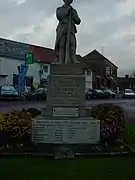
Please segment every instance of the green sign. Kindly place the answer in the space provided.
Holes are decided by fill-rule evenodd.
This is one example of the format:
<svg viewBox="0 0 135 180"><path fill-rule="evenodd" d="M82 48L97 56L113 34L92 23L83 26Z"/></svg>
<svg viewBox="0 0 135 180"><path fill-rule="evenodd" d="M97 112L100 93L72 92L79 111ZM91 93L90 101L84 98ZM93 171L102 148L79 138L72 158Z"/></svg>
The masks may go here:
<svg viewBox="0 0 135 180"><path fill-rule="evenodd" d="M28 64L33 64L33 55L30 51L29 53L26 53L25 59L25 63Z"/></svg>

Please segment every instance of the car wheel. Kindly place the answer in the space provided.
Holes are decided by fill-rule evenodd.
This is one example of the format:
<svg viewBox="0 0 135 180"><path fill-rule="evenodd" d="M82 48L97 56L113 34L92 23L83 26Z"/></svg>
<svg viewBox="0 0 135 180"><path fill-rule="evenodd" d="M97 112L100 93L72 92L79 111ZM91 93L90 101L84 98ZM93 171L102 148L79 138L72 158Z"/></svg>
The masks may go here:
<svg viewBox="0 0 135 180"><path fill-rule="evenodd" d="M88 96L86 94L85 99L88 100Z"/></svg>
<svg viewBox="0 0 135 180"><path fill-rule="evenodd" d="M93 99L100 99L96 96L94 96Z"/></svg>
<svg viewBox="0 0 135 180"><path fill-rule="evenodd" d="M47 96L45 94L44 99L45 101L47 97Z"/></svg>
<svg viewBox="0 0 135 180"><path fill-rule="evenodd" d="M29 101L33 98L28 97L25 98Z"/></svg>
<svg viewBox="0 0 135 180"><path fill-rule="evenodd" d="M35 96L35 100L40 101L38 100L40 99L38 95L36 98Z"/></svg>

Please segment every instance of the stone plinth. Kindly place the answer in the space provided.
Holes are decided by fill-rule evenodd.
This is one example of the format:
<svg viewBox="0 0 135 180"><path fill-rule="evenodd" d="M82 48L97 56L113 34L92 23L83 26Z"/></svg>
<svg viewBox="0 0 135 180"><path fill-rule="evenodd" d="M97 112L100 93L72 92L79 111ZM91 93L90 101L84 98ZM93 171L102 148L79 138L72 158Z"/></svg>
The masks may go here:
<svg viewBox="0 0 135 180"><path fill-rule="evenodd" d="M44 116L52 117L54 113L53 114L53 109L58 108L62 108L62 111L64 111L64 109L67 109L67 106L63 106L61 105L62 106L57 106L51 107L53 106L47 106L47 107L42 109L42 116L46 117ZM78 109L78 117L82 117L86 117L87 113L87 109L84 107L72 106L68 106L70 108L74 108ZM59 117L65 117L63 115L59 115ZM77 117L76 115L73 117ZM60 113L63 114L63 113L64 112ZM66 117L68 116L67 114ZM66 113L66 110L65 111Z"/></svg>
<svg viewBox="0 0 135 180"><path fill-rule="evenodd" d="M68 119L68 118L63 120L57 117L51 117L53 118L48 117L44 118L41 116L40 118L39 116L33 124L32 133L33 131L32 138L35 143L45 143L63 144L95 144L99 143L100 139L100 121L93 118L88 117L82 118L81 117L77 118L72 118Z"/></svg>
<svg viewBox="0 0 135 180"><path fill-rule="evenodd" d="M54 64L51 64L50 74L53 75L84 75L85 71L84 73L84 70L80 64L58 64L52 63Z"/></svg>
<svg viewBox="0 0 135 180"><path fill-rule="evenodd" d="M47 100L47 105L50 106L84 106L85 104L85 79L84 72L82 68L79 64L72 65L68 64L53 64L51 65L50 74L52 74L48 77Z"/></svg>
<svg viewBox="0 0 135 180"><path fill-rule="evenodd" d="M37 144L54 144L59 146L59 144L63 145L68 144L97 144L100 139L100 121L88 116L88 113L85 106L85 77L84 72L80 64L51 64L50 76L48 77L47 96L47 103L46 101L47 106L43 110L41 116L37 117L35 121L33 121L33 128L32 133L33 141Z"/></svg>
<svg viewBox="0 0 135 180"><path fill-rule="evenodd" d="M73 108L77 108L78 110L78 117L80 116L84 116L85 114L85 109L84 111L85 103L85 80L84 71L80 65L81 64L52 64L51 67L50 72L50 76L48 77L47 94L47 102L46 100L47 108L43 111L42 115L46 116L44 115L53 116L54 107L55 108L63 108L63 109L66 113L67 109L65 108L69 108L69 110Z"/></svg>
<svg viewBox="0 0 135 180"><path fill-rule="evenodd" d="M48 77L48 81L47 96L47 105L49 106L53 105L54 106L84 106L85 104L85 76L81 75L52 75Z"/></svg>

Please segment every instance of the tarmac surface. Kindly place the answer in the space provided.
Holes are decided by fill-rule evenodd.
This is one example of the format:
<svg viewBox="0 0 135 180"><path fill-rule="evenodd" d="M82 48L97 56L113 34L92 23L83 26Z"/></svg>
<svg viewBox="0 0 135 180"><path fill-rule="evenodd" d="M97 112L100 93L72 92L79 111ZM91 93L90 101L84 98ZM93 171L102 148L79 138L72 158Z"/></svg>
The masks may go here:
<svg viewBox="0 0 135 180"><path fill-rule="evenodd" d="M16 101L18 102L12 101L0 101L0 113L8 112L13 110L14 109L20 109L25 108L23 109L32 108L36 108L41 110L41 109L46 107L46 101ZM135 99L113 99L115 100L111 99L113 100L94 100L86 101L86 106L89 107L95 106L95 105L103 103L111 103L116 104L122 106L125 110L125 111L130 119L135 122Z"/></svg>
<svg viewBox="0 0 135 180"><path fill-rule="evenodd" d="M46 101L0 101L0 112L2 113L10 111L14 109L20 109L24 108L25 109L30 108L34 108L41 109L46 107ZM131 112L135 112L135 99L114 99L109 100L94 100L86 101L86 106L90 107L94 106L98 104L105 103L112 103L122 106L126 111Z"/></svg>

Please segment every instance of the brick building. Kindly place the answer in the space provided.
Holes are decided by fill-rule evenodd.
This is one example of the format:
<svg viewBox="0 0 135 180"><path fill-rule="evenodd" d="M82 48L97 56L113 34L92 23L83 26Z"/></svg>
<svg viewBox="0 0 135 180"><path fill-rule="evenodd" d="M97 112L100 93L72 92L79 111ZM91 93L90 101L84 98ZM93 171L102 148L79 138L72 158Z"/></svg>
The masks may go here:
<svg viewBox="0 0 135 180"><path fill-rule="evenodd" d="M129 89L130 88L135 90L135 77L130 77L126 76L124 77L120 77L116 78L118 79L118 84L120 91L123 91L125 89Z"/></svg>
<svg viewBox="0 0 135 180"><path fill-rule="evenodd" d="M93 88L101 88L103 85L103 87L107 87L112 89L116 89L117 83L117 73L118 67L108 59L101 54L96 50L95 50L84 56L82 60L85 65L87 68L91 68L93 71Z"/></svg>

